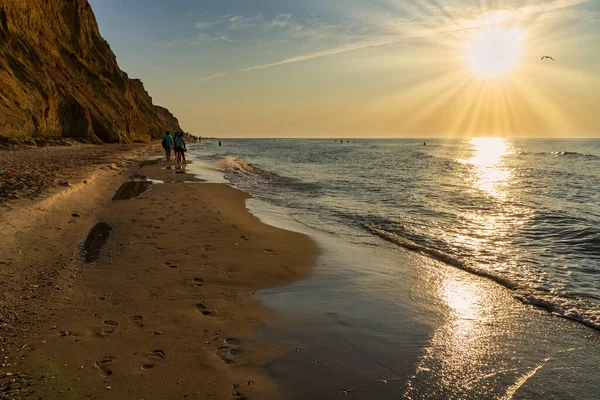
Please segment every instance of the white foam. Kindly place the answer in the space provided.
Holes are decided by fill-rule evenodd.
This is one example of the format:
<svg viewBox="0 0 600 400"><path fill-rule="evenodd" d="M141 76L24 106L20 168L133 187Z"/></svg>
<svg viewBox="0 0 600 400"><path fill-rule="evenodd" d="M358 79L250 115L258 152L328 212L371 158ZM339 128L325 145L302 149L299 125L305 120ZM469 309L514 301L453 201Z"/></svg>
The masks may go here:
<svg viewBox="0 0 600 400"><path fill-rule="evenodd" d="M193 158L193 163L188 165L187 168L188 172L189 172L197 178L205 181L211 183L228 183L224 176L223 172L216 169L211 162L206 161L198 158Z"/></svg>
<svg viewBox="0 0 600 400"><path fill-rule="evenodd" d="M215 169L224 172L230 172L249 173L251 174L255 172L254 169L241 159L236 157L229 156L215 161L213 165Z"/></svg>

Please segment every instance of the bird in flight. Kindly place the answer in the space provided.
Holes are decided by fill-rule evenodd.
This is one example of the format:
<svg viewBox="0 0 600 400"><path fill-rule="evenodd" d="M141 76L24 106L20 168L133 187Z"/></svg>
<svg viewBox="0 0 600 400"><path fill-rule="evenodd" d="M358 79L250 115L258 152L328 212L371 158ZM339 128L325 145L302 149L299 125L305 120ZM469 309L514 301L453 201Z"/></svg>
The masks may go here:
<svg viewBox="0 0 600 400"><path fill-rule="evenodd" d="M555 60L550 56L544 56L540 59L542 60L547 59L549 59L553 61Z"/></svg>

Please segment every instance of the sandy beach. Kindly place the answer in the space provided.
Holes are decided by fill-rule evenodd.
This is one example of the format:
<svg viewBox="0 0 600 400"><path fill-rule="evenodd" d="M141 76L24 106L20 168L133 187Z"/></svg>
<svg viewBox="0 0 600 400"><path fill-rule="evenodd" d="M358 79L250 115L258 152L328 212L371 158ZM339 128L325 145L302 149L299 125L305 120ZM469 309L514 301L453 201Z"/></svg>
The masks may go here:
<svg viewBox="0 0 600 400"><path fill-rule="evenodd" d="M56 187L41 187L39 196L3 202L0 260L2 283L1 335L3 360L0 375L1 398L136 398L153 399L176 398L283 398L276 385L261 367L280 353L278 347L256 340L262 325L272 315L253 295L254 291L293 282L307 275L315 260L316 247L309 237L264 225L244 208L248 195L222 184L204 183L164 162L139 163L157 147L134 146L115 153L110 146L96 146L86 150L97 156L89 158L96 161L73 168L47 168L55 159L58 167L62 148L24 150L29 157L11 157L31 160L43 153L47 163L43 170L55 171ZM114 193L132 177L135 181L158 180L137 199L112 200Z"/></svg>
<svg viewBox="0 0 600 400"><path fill-rule="evenodd" d="M599 104L598 54L600 6L589 0L534 0L526 2L350 2L244 1L0 0L0 400L38 399L409 400L461 400L600 399L600 113L588 112Z"/></svg>

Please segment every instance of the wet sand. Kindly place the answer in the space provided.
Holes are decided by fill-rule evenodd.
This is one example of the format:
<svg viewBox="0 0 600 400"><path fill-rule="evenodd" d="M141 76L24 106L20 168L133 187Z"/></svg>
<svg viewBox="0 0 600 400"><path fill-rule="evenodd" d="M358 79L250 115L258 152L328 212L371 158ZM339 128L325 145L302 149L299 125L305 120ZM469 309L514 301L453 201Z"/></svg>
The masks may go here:
<svg viewBox="0 0 600 400"><path fill-rule="evenodd" d="M6 357L0 370L1 398L100 398L104 399L233 398L279 399L285 396L261 366L281 354L278 346L257 341L257 333L272 314L252 295L253 291L290 283L306 276L313 264L316 252L314 243L306 236L265 225L247 211L244 204L248 195L224 185L200 182L179 170L163 169L166 164L149 162L140 169L135 165L117 172L107 169L93 169L85 184L72 182L70 187L31 202L27 208L15 203L2 217L2 238L5 244L0 251L2 283L2 352ZM133 176L137 182L145 176L165 182L153 184L136 199L112 200L126 176ZM122 191L135 196L144 185Z"/></svg>
<svg viewBox="0 0 600 400"><path fill-rule="evenodd" d="M248 207L267 223L309 234L319 245L320 251L313 271L308 278L288 286L258 292L259 299L277 313L277 318L268 323L261 336L264 341L286 342L287 353L269 362L267 369L291 399L543 399L548 398L597 400L600 380L596 366L600 361L600 333L581 324L552 315L544 310L523 304L507 289L490 280L466 272L413 252L396 248L376 237L366 246L363 238L343 237L312 229L289 218L283 209L252 199Z"/></svg>

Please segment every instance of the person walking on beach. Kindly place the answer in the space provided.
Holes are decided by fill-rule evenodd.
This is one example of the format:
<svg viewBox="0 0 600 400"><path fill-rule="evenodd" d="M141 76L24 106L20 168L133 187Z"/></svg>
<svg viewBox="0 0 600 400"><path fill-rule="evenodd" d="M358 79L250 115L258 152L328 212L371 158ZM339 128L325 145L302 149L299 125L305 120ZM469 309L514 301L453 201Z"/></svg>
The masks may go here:
<svg viewBox="0 0 600 400"><path fill-rule="evenodd" d="M178 165L180 161L180 148L178 144L179 140L178 141L179 136L179 132L177 130L174 134L173 139L174 152L176 157L176 161Z"/></svg>
<svg viewBox="0 0 600 400"><path fill-rule="evenodd" d="M175 150L177 158L177 163L185 164L186 162L185 157L185 153L187 150L184 138L184 136L183 132L178 132L175 137L174 141L175 145Z"/></svg>
<svg viewBox="0 0 600 400"><path fill-rule="evenodd" d="M171 160L171 150L173 146L173 139L171 136L169 131L168 130L163 138L162 145L164 149L166 154L166 158L167 162Z"/></svg>

